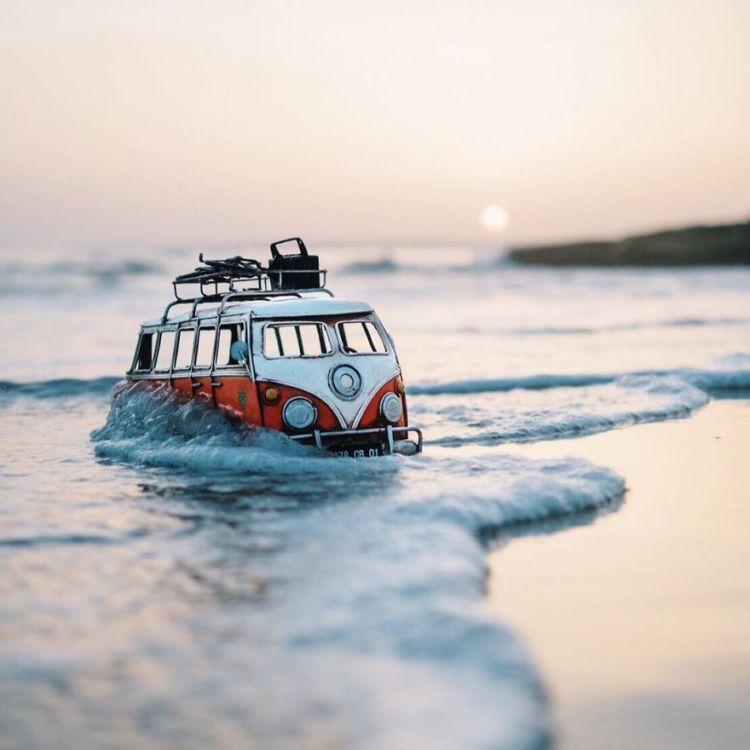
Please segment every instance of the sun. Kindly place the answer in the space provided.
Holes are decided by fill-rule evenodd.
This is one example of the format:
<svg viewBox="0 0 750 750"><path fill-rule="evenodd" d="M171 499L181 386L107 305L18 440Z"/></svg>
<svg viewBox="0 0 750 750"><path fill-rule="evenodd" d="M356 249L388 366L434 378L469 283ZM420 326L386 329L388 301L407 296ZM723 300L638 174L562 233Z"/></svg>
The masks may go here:
<svg viewBox="0 0 750 750"><path fill-rule="evenodd" d="M483 207L479 214L479 223L485 230L496 233L502 232L507 226L510 218L508 213L503 207L493 204Z"/></svg>

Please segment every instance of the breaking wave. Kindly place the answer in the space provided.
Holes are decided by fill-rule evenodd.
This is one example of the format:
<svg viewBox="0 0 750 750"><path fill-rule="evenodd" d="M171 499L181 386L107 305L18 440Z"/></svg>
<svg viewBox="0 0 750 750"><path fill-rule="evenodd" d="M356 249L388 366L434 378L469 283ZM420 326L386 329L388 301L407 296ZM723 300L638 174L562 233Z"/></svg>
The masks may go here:
<svg viewBox="0 0 750 750"><path fill-rule="evenodd" d="M729 326L745 326L750 325L750 318L744 317L722 317L710 318L685 317L679 318L593 326L524 326L494 327L464 326L456 328L441 327L429 329L433 333L453 333L464 334L526 336L573 336L606 333L636 331L666 328L695 328Z"/></svg>
<svg viewBox="0 0 750 750"><path fill-rule="evenodd" d="M582 387L614 383L626 378L639 377L675 377L708 393L737 392L745 392L750 389L750 355L738 354L735 358L736 366L720 367L716 369L683 368L642 370L620 373L543 374L505 378L473 379L410 386L409 392L416 395L473 394L493 392L505 392L513 390L542 390L571 387Z"/></svg>
<svg viewBox="0 0 750 750"><path fill-rule="evenodd" d="M539 375L511 378L444 382L410 387L410 420L424 429L426 443L437 445L492 444L560 439L597 433L629 425L686 417L713 398L738 398L750 393L749 355L735 353L719 361L715 369L684 368L623 373ZM326 480L332 471L330 456L298 444L275 431L252 428L229 420L225 414L193 400L184 400L165 387L122 385L118 388L128 396L115 398L106 425L94 433L96 452L99 457L178 469L217 469L250 472L277 465L276 456L281 449L286 457L284 465L276 469L281 472L299 472L301 460L305 471ZM91 396L106 398L118 382L117 378L103 377L90 380L63 379L29 383L0 382L0 400L16 397L51 399ZM396 458L378 462L380 476L395 470ZM361 481L367 481L368 469L360 467ZM159 451L154 451L153 442L159 442Z"/></svg>
<svg viewBox="0 0 750 750"><path fill-rule="evenodd" d="M144 258L127 258L113 259L103 254L85 259L77 259L48 263L41 259L34 262L17 262L8 264L3 271L3 276L0 282L0 292L5 296L29 296L29 286L23 282L30 277L34 277L33 293L49 296L67 296L93 289L109 290L135 278L161 275L165 269L161 264Z"/></svg>
<svg viewBox="0 0 750 750"><path fill-rule="evenodd" d="M425 430L427 443L445 445L486 444L548 440L582 436L630 425L686 417L709 401L709 395L704 391L676 377L628 376L609 383L573 389L564 389L542 396L533 391L488 392L480 399L463 395L449 394L416 400L411 410Z"/></svg>
<svg viewBox="0 0 750 750"><path fill-rule="evenodd" d="M382 258L377 260L363 261L359 261L345 264L337 271L342 274L354 275L359 274L388 274L412 270L412 266L405 266L390 258Z"/></svg>
<svg viewBox="0 0 750 750"><path fill-rule="evenodd" d="M285 587L284 596L270 596L263 607L237 613L264 634L259 643L248 637L212 651L195 676L180 673L195 667L195 655L170 644L174 691L162 711L179 713L183 704L212 717L210 741L239 729L252 732L261 745L313 746L310 735L328 717L335 717L337 736L346 747L541 748L551 735L548 702L536 667L517 636L483 610L486 540L553 519L591 520L591 515L616 508L625 488L619 475L581 459L535 460L503 455L361 459L330 458L275 434L252 430L195 401L183 402L167 391L130 387L118 393L105 425L91 435L99 459L180 470L192 480L190 497L201 484L215 497L242 498L231 521L240 536L252 535L258 520L243 521L240 510L250 513L283 499L284 515L278 519L292 543L275 551L272 562L273 579ZM159 696L133 689L123 700L135 716ZM224 597L234 584L231 571L222 580ZM305 513L290 513L290 500L305 505ZM259 679L240 681L231 675L250 675ZM397 698L404 689L412 696L408 702ZM257 717L273 716L269 724Z"/></svg>
<svg viewBox="0 0 750 750"><path fill-rule="evenodd" d="M113 376L104 376L91 379L61 378L35 382L28 382L0 381L0 399L15 396L20 396L47 399L75 397L84 395L101 396L107 396L121 379Z"/></svg>
<svg viewBox="0 0 750 750"><path fill-rule="evenodd" d="M517 389L528 390L542 390L565 387L580 387L613 382L617 376L606 374L541 374L506 378L473 379L409 386L409 393L415 395L475 394L490 392L504 392Z"/></svg>

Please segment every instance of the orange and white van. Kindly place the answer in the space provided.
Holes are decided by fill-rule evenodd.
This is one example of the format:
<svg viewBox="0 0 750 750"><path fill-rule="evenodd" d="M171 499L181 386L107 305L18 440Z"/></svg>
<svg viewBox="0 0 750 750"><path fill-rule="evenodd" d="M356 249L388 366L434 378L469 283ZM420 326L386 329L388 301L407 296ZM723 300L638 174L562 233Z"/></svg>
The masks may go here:
<svg viewBox="0 0 750 750"><path fill-rule="evenodd" d="M194 272L177 277L173 283L175 296L159 318L143 323L127 380L167 384L186 397L202 399L239 417L249 425L281 431L290 437L346 456L361 457L395 453L413 454L422 450L422 431L409 425L404 383L394 344L374 310L366 303L335 298L325 286L326 270L319 270L317 257L309 255L300 237L271 244L272 259L266 268L256 261L240 257L206 262ZM297 253L283 255L279 247L296 242ZM199 293L184 297L185 286L197 285Z"/></svg>

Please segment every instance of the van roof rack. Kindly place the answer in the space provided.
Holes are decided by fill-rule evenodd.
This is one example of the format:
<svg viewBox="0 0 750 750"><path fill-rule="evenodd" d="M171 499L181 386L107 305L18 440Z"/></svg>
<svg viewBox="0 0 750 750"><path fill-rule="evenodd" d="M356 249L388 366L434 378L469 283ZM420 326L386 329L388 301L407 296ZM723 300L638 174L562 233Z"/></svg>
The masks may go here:
<svg viewBox="0 0 750 750"><path fill-rule="evenodd" d="M203 265L197 267L191 272L179 275L172 282L176 301L194 301L196 297L185 298L181 296L178 286L199 284L200 292L197 298L220 298L226 294L252 292L259 293L265 296L276 293L286 294L304 291L326 291L325 286L327 270L319 268L318 256L309 255L303 239L297 237L273 242L270 247L272 256L266 268L256 259L236 256L224 259L205 259L203 253L199 253L199 260ZM284 255L280 252L279 245L295 242L298 252Z"/></svg>

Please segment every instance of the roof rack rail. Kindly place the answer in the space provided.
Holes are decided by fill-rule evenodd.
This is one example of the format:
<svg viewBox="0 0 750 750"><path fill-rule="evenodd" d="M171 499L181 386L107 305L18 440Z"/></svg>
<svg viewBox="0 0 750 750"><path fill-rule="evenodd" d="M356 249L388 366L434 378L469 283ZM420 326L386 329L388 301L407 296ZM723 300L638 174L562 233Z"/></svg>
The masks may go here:
<svg viewBox="0 0 750 750"><path fill-rule="evenodd" d="M228 290L222 293L205 295L189 298L176 298L167 304L161 317L161 324L164 325L168 321L170 309L180 305L191 305L191 317L195 316L198 305L216 303L220 312L224 311L228 302L257 301L269 301L275 298L286 297L302 298L308 295L321 294L331 297L335 296L333 292L325 287L321 287L316 289L291 291L282 290L260 291L248 290L232 291Z"/></svg>
<svg viewBox="0 0 750 750"><path fill-rule="evenodd" d="M236 256L224 259L205 259L203 253L199 254L200 265L191 272L179 275L172 282L175 299L168 303L162 315L161 324L167 323L169 311L179 304L191 304L193 316L198 305L204 303L217 303L222 313L229 301L269 300L278 297L301 297L307 294L318 293L334 297L333 292L326 288L327 269L319 269L318 256L310 255L302 239L295 237L272 243L270 247L272 256L266 268L256 259ZM294 242L299 252L283 255L279 249L282 244ZM179 286L199 285L198 293L187 296L181 295Z"/></svg>
<svg viewBox="0 0 750 750"><path fill-rule="evenodd" d="M196 284L200 286L200 298L220 296L229 293L253 292L258 293L313 291L325 289L327 270L319 268L318 256L309 255L302 239L297 237L275 242L270 245L272 256L267 268L255 259L236 256L224 259L205 259L201 252L198 259L203 265L188 273L179 275L172 281L176 301L191 301L195 297L187 298L180 295L178 286ZM279 245L295 242L299 252L285 255L279 251Z"/></svg>

